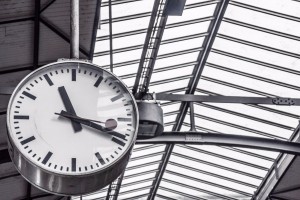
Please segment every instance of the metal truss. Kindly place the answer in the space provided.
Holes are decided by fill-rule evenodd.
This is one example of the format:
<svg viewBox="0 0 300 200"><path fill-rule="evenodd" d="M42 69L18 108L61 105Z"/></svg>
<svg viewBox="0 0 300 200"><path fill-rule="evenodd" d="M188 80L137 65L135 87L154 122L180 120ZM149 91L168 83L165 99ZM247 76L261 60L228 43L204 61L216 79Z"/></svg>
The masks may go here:
<svg viewBox="0 0 300 200"><path fill-rule="evenodd" d="M198 62L195 66L193 74L195 76L190 80L186 94L194 94L197 85L201 75L213 43L225 13L227 7L229 3L229 0L223 0L222 2L218 3L214 14L214 18L210 24L208 29L209 35L205 37L203 44L203 50L199 54L198 58ZM153 182L153 186L150 191L150 196L149 194L148 200L153 200L155 197L167 165L173 150L175 144L170 144L166 146L164 157L163 155L161 166L159 166L159 170L155 177L155 181ZM173 131L179 131L182 125L184 119L186 115L189 105L187 102L183 102L180 107L180 113L177 117L176 121L176 125L173 127Z"/></svg>
<svg viewBox="0 0 300 200"><path fill-rule="evenodd" d="M48 2L45 6L41 8L41 4L40 0L35 0L34 17L30 17L10 20L0 22L0 25L5 24L21 22L26 21L34 21L34 29L33 34L34 32L33 47L33 66L14 68L16 69L6 69L1 71L0 74L5 74L10 73L17 72L21 70L34 70L40 67L39 62L39 50L40 28L40 23L42 23L59 36L70 44L70 38L67 36L51 24L45 19L40 16L42 12L43 12L57 0L52 0ZM97 0L97 4L96 6L93 30L90 50L88 53L84 48L80 48L81 53L90 59L92 59L94 51L97 31L100 13L101 0ZM52 194L44 194L40 195L32 196L31 191L32 191L32 187L30 183L27 183L27 191L26 196L23 200L33 199L37 199L50 196L56 196ZM0 150L0 165L11 161L8 151L8 149ZM14 89L10 87L0 87L0 95L10 95ZM8 178L21 175L18 173L14 174L11 174L0 178L0 180ZM67 199L71 199L71 197L61 196L57 196L56 200ZM0 111L0 115L6 114L6 110L4 111Z"/></svg>
<svg viewBox="0 0 300 200"><path fill-rule="evenodd" d="M209 96L203 95L183 94L185 95L177 94L157 93L156 95L156 99L159 100L175 101L194 102L201 102L222 103L231 103L252 104L258 104L279 105L295 105L299 106L300 104L300 99L296 98L284 98L280 97L274 98L256 97L252 97L230 96Z"/></svg>
<svg viewBox="0 0 300 200"><path fill-rule="evenodd" d="M267 198L271 193L275 186L284 174L291 164L296 157L294 154L290 155L282 154L280 154L274 162L274 163L263 180L255 193L255 195L253 195L252 200L263 200ZM300 142L300 122L297 127L295 129L291 137L290 141L296 142Z"/></svg>
<svg viewBox="0 0 300 200"><path fill-rule="evenodd" d="M287 153L295 155L300 155L300 143L278 140L270 139L258 137L245 136L241 135L208 133L193 131L187 132L165 132L162 136L158 136L153 138L144 140L138 139L135 144L186 144L209 145L217 145L235 147L251 148L265 150L282 152L283 153Z"/></svg>
<svg viewBox="0 0 300 200"><path fill-rule="evenodd" d="M139 91L143 92L147 91L154 66L163 34L165 26L167 21L167 17L165 14L165 9L161 10L162 3L166 4L168 2L163 0L155 0L152 11L146 36L143 47L143 49L140 60L136 79L132 90L133 94L137 94ZM141 80L143 82L141 88L139 88Z"/></svg>

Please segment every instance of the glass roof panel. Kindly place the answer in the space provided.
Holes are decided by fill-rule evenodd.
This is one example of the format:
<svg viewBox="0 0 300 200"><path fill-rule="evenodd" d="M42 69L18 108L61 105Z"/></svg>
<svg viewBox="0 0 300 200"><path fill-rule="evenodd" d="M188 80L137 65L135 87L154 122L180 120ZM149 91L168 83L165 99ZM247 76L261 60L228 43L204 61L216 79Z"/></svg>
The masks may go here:
<svg viewBox="0 0 300 200"><path fill-rule="evenodd" d="M193 70L194 66L190 65L191 66L186 66L178 68L170 69L165 71L161 71L161 72L155 69L152 75L151 80L153 82L159 81L164 79L164 77L173 78L175 78L181 76L187 76L191 75ZM167 68L166 66L165 68Z"/></svg>
<svg viewBox="0 0 300 200"><path fill-rule="evenodd" d="M214 11L215 7L215 5L209 5L207 6L203 6L190 9L184 9L182 16L169 16L168 19L168 23L175 23L177 22L190 20L200 18L202 17L213 16Z"/></svg>
<svg viewBox="0 0 300 200"><path fill-rule="evenodd" d="M244 182L254 185L258 185L263 177L259 175L256 175L250 172L250 173L245 172L243 169L237 168L237 169L233 166L228 167L222 164L218 164L213 161L215 160L206 160L199 156L195 158L193 154L195 152L191 152L188 156L183 153L185 152L175 151L174 151L171 156L170 161L175 163L180 164L187 166L213 174L214 174L230 178L233 180L241 180Z"/></svg>
<svg viewBox="0 0 300 200"><path fill-rule="evenodd" d="M202 38L198 38L187 40L176 42L171 43L167 44L161 45L159 51L159 55L171 53L175 51L181 51L196 48L200 48L202 45L204 38L205 37L200 37Z"/></svg>
<svg viewBox="0 0 300 200"><path fill-rule="evenodd" d="M151 12L154 0L148 0L144 1L137 1L129 3L114 5L112 7L112 11L113 17L118 17L131 15L139 13ZM131 9L134 8L136 9ZM104 15L105 17L105 14Z"/></svg>
<svg viewBox="0 0 300 200"><path fill-rule="evenodd" d="M300 24L296 21L289 20L278 17L277 17L259 12L251 11L253 10L246 9L233 5L229 5L225 14L225 17L228 18L235 19L244 22L252 24L254 24L257 26L264 27L270 29L275 30L289 34L297 35L300 36L299 32ZM286 4L293 1L281 1L285 4ZM284 10L282 6L280 12L283 12L285 9ZM247 1L248 5L249 4L254 1ZM299 4L295 3L298 5L293 8L295 8L299 7ZM267 4L268 7L274 3L270 3L272 4ZM290 12L288 8L286 12ZM276 21L276 23L273 22Z"/></svg>
<svg viewBox="0 0 300 200"><path fill-rule="evenodd" d="M214 119L221 120L225 122L235 122L234 124L251 129L256 129L262 132L269 133L267 134L273 135L282 136L285 138L289 138L292 132L291 130L284 129L270 125L267 124L263 122L260 122L245 118L246 117L240 117L233 114L228 114L224 112L215 110L216 109L209 108L202 106L198 106L197 103L194 107L196 113L202 113L200 114ZM256 116L259 116L259 112L258 115Z"/></svg>
<svg viewBox="0 0 300 200"><path fill-rule="evenodd" d="M170 79L163 83L160 82L160 81L150 83L149 91L151 92L154 91L157 93L162 92L167 92L165 91L176 89L187 85L189 80L190 76L184 76L179 78L179 77L174 79ZM163 87L162 85L163 84Z"/></svg>
<svg viewBox="0 0 300 200"><path fill-rule="evenodd" d="M171 187L172 189L179 190L185 193L190 194L196 196L212 199L218 197L220 198L218 199L232 199L229 197L237 197L242 198L251 197L252 194L247 192L241 191L239 187L239 189L235 189L222 184L204 180L202 177L190 176L190 174L182 172L181 169L176 168L177 172L172 170L167 170L164 177L164 181L175 184L175 185ZM184 188L179 189L178 186L182 186ZM170 187L166 183L166 187ZM165 181L169 180L173 182ZM188 187L190 187L190 190L188 190ZM202 191L199 194L198 191ZM179 184L177 186L175 183ZM177 171L180 170L180 172Z"/></svg>
<svg viewBox="0 0 300 200"><path fill-rule="evenodd" d="M245 0L238 0L238 2L239 2L251 5L262 8L289 15L300 17L300 12L299 14L300 7L299 3L295 1L291 1L273 0L253 0L249 1Z"/></svg>
<svg viewBox="0 0 300 200"><path fill-rule="evenodd" d="M284 66L278 66L270 65L270 64L266 66L265 63L258 64L250 63L252 62L247 62L226 56L221 55L216 53L211 53L208 62L211 63L218 65L221 65L225 67L251 74L258 76L266 77L280 82L284 82L290 84L298 86L300 85L298 80L300 74L295 74L299 72L297 71L286 71ZM284 78L287 76L291 77L288 79Z"/></svg>
<svg viewBox="0 0 300 200"><path fill-rule="evenodd" d="M106 187L96 192L85 195L82 195L82 197L78 196L73 196L72 199L75 200L87 200L94 199L105 198L107 194L108 186L106 186Z"/></svg>
<svg viewBox="0 0 300 200"><path fill-rule="evenodd" d="M119 193L118 199L141 199L140 195L141 196L147 196L148 192L149 194L150 187L149 185L149 187L139 188L135 191L134 189L134 191L130 191Z"/></svg>
<svg viewBox="0 0 300 200"><path fill-rule="evenodd" d="M207 32L210 21L206 21L208 22L203 22L197 23L181 26L170 28L165 29L163 37L165 41L166 40L179 37L183 37L189 35L197 34Z"/></svg>
<svg viewBox="0 0 300 200"><path fill-rule="evenodd" d="M161 68L167 66L178 64L181 64L193 61L196 61L197 57L199 53L200 52L194 52L190 53L186 53L181 55L169 57L162 59L160 59L156 60L155 65L155 69Z"/></svg>
<svg viewBox="0 0 300 200"><path fill-rule="evenodd" d="M299 10L300 4L292 1L272 0L231 0L220 28L198 85L195 94L210 95L273 97L299 97L300 85L299 79L300 71L299 67L300 27ZM264 178L278 153L251 149L217 146L175 145L161 182L155 199L250 199ZM203 48L202 44L214 14L217 1L209 0L187 0L182 16L169 16L161 42L153 71L149 88L150 92L162 92L183 94L188 90L187 86L193 76L192 72L200 52ZM194 103L196 128L198 131L235 134L284 139L288 139L298 123L300 107L293 107L265 105L219 104L213 103ZM114 73L121 77L129 87L133 86L141 55L151 11L154 0L132 1L113 1L113 47ZM137 145L126 170L119 197L121 199L146 199L165 152L165 145ZM101 16L101 29L98 33L98 41L95 50L97 56L94 60L109 69L109 40L108 13L107 0ZM176 118L180 111L180 102L173 103L161 102L164 113L165 131L171 131L176 122ZM187 132L190 128L189 111L180 130ZM145 59L144 68L148 65L149 59ZM157 29L151 31L157 33Z"/></svg>
<svg viewBox="0 0 300 200"><path fill-rule="evenodd" d="M228 36L234 37L242 40L246 40L250 42L257 43L267 46L279 49L285 51L296 53L300 51L299 50L300 42L297 42L294 40L266 33L248 28L243 27L224 22L220 28L218 34L222 34Z"/></svg>

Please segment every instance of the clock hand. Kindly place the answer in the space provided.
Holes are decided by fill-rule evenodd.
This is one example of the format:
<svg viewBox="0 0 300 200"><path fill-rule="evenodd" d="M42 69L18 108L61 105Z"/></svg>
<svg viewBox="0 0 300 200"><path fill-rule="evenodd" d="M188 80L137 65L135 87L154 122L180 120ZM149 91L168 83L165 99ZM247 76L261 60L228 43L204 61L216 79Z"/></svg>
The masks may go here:
<svg viewBox="0 0 300 200"><path fill-rule="evenodd" d="M60 86L62 87L58 87L58 90L61 97L64 105L67 111L68 112L73 115L76 115L74 108L72 104L68 95L64 86ZM72 125L75 132L77 132L83 129L82 128L82 127L80 123L73 120L71 120Z"/></svg>
<svg viewBox="0 0 300 200"><path fill-rule="evenodd" d="M66 112L61 113L63 112L59 113L54 113L54 114L62 116L69 118L75 119L88 121L100 123L106 123L104 122L95 120L86 118L84 118L74 115L69 114Z"/></svg>
<svg viewBox="0 0 300 200"><path fill-rule="evenodd" d="M76 116L64 111L59 112L61 113L55 113L55 114L68 118L72 120L91 127L95 129L100 130L102 132L115 136L124 140L125 140L125 135L122 134L114 131L111 130L113 129L107 128L106 128L98 124L93 122L88 119L83 118ZM92 120L95 121L97 120Z"/></svg>

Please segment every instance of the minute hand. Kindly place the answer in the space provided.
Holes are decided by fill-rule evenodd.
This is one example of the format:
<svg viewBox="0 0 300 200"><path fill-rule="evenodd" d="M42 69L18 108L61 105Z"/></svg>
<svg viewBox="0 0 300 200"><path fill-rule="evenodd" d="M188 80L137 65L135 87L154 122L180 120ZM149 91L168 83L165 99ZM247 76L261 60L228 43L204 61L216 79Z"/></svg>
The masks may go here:
<svg viewBox="0 0 300 200"><path fill-rule="evenodd" d="M111 130L112 129L106 128L96 123L92 122L88 119L82 118L72 114L65 111L61 111L60 113L55 113L55 114L71 119L73 121L78 122L85 125L101 131L102 132L115 136L124 140L125 140L125 135L122 134Z"/></svg>

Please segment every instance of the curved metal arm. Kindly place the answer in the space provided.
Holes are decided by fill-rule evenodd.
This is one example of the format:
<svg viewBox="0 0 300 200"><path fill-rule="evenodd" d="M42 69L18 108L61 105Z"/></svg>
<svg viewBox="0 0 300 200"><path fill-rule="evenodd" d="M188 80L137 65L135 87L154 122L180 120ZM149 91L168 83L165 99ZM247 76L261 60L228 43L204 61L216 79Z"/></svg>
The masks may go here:
<svg viewBox="0 0 300 200"><path fill-rule="evenodd" d="M205 133L201 132L164 132L162 136L155 137L150 139L143 140L139 139L136 142L136 144L163 144L167 143L180 144L188 144L211 145L232 146L239 147L257 149L273 151L292 154L296 155L300 155L300 143L279 140L256 137L238 135L228 134Z"/></svg>

